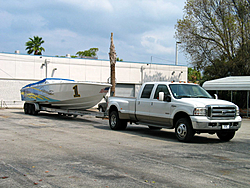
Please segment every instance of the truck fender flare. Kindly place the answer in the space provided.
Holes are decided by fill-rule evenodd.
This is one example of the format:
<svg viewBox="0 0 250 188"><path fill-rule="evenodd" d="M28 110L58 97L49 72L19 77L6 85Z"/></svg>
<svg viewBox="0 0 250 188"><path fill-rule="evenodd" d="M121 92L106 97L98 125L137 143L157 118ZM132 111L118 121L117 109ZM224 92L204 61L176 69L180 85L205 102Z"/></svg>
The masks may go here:
<svg viewBox="0 0 250 188"><path fill-rule="evenodd" d="M193 126L192 123L192 122L189 115L185 112L181 111L177 112L173 117L173 122L172 120L173 126L172 124L173 128L175 128L176 122L181 118L186 118L190 121L192 126Z"/></svg>
<svg viewBox="0 0 250 188"><path fill-rule="evenodd" d="M119 108L114 104L112 104L109 108L108 113L109 111L109 115L112 111L115 111L120 112L118 110Z"/></svg>

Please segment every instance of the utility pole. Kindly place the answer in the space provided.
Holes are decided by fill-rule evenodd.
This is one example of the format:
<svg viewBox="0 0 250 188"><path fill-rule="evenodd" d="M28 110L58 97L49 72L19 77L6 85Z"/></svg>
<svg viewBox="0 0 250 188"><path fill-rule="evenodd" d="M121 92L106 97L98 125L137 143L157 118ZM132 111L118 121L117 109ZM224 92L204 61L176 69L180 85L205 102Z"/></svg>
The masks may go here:
<svg viewBox="0 0 250 188"><path fill-rule="evenodd" d="M175 60L176 58L175 65L178 65L178 44L181 44L181 42L176 42L176 56Z"/></svg>

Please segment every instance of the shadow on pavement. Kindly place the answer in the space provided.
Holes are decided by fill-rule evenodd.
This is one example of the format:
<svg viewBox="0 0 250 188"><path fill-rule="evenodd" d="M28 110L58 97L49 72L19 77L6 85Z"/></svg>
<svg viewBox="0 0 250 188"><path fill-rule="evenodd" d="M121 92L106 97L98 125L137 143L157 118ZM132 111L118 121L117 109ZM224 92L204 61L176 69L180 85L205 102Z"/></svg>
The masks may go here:
<svg viewBox="0 0 250 188"><path fill-rule="evenodd" d="M132 125L133 126L129 126L124 130L120 130L116 132L121 132L127 134L135 135L137 136L146 137L154 139L158 139L158 140L174 142L181 143L177 139L174 132L174 129L169 129L153 130L148 128L144 126ZM206 137L206 134L204 134L200 135L196 134L191 142L188 143L197 144L213 144L222 143L222 141L220 141L215 135L215 138L210 138ZM107 126L93 126L96 128L106 130L111 130L109 127L108 123L107 121Z"/></svg>

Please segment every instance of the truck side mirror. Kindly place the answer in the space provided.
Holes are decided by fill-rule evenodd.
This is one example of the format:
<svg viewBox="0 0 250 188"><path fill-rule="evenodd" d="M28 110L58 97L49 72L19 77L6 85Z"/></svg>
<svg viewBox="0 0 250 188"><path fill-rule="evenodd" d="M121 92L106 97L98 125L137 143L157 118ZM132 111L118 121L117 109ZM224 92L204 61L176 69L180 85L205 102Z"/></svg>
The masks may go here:
<svg viewBox="0 0 250 188"><path fill-rule="evenodd" d="M164 92L159 92L159 101L164 101Z"/></svg>
<svg viewBox="0 0 250 188"><path fill-rule="evenodd" d="M165 95L165 93L163 92L159 92L159 101L164 101L171 102L171 96L169 95Z"/></svg>
<svg viewBox="0 0 250 188"><path fill-rule="evenodd" d="M214 98L217 99L218 99L218 95L216 94L214 94Z"/></svg>

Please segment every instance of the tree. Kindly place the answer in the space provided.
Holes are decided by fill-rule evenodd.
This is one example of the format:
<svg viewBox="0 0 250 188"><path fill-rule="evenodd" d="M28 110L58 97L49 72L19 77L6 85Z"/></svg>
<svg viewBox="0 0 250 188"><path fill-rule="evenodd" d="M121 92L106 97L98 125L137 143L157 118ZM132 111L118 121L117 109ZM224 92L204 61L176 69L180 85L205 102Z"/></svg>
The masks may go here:
<svg viewBox="0 0 250 188"><path fill-rule="evenodd" d="M184 15L183 19L177 21L175 38L182 43L182 47L191 61L192 64L199 70L203 70L206 78L211 79L232 75L249 75L249 71L250 63L249 58L245 58L249 48L250 26L250 0L187 0L184 10Z"/></svg>
<svg viewBox="0 0 250 188"><path fill-rule="evenodd" d="M195 69L197 68L188 68L188 80L194 83L198 83L201 79L201 73L200 72Z"/></svg>
<svg viewBox="0 0 250 188"><path fill-rule="evenodd" d="M42 47L41 46L44 42L44 40L42 40L42 37L34 36L33 40L32 38L28 38L31 40L27 42L26 43L26 50L27 50L29 51L26 53L31 54L34 52L34 55L42 55L42 51L44 51L46 50Z"/></svg>
<svg viewBox="0 0 250 188"><path fill-rule="evenodd" d="M96 57L97 54L96 53L100 50L97 48L91 48L88 50L83 51L79 51L75 54L78 55L80 57L85 57L83 56L92 57Z"/></svg>
<svg viewBox="0 0 250 188"><path fill-rule="evenodd" d="M111 88L111 96L115 96L115 71L116 57L117 57L116 55L115 48L113 40L113 33L111 33L111 37L110 52L109 51L110 65L111 85L112 85Z"/></svg>
<svg viewBox="0 0 250 188"><path fill-rule="evenodd" d="M121 59L118 57L117 56L116 61L123 61L123 59Z"/></svg>

